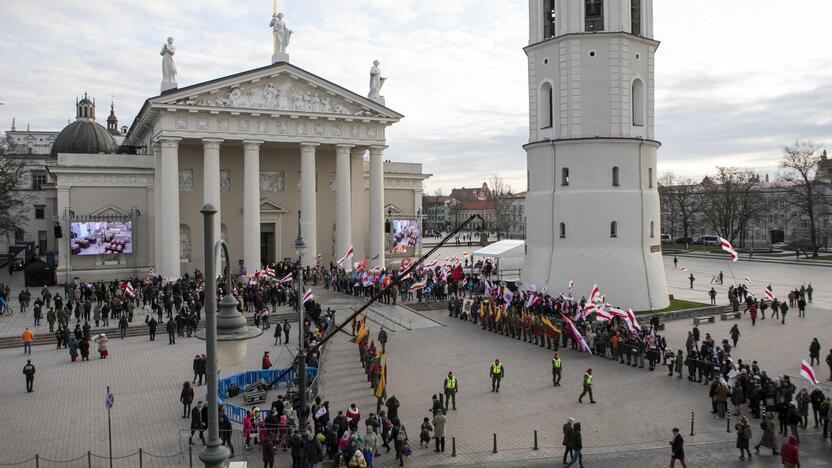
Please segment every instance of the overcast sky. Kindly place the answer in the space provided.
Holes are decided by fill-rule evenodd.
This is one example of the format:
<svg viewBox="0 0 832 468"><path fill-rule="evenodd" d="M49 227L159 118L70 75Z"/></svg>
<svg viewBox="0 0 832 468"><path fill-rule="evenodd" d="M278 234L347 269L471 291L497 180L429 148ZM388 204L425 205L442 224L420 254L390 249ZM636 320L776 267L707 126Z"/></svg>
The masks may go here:
<svg viewBox="0 0 832 468"><path fill-rule="evenodd" d="M517 191L525 190L525 154L521 146L528 140L527 66L522 47L528 43L528 0L279 0L278 5L294 33L289 50L293 64L364 95L372 59L381 60L388 106L407 116L388 132L387 159L423 163L424 171L435 175L427 181L426 192L458 186L476 186L498 173ZM781 1L655 0L655 37L662 42L657 55L657 95L656 134L661 143L659 170L700 177L718 165L747 166L773 174L782 146L799 138L832 144L832 58L828 22L832 14L832 0ZM58 130L74 115L74 99L86 90L99 102L97 116L103 124L111 94L121 123L129 125L145 99L158 94L161 77L160 47L167 36L175 37L180 87L269 64L271 55L271 1L52 0L0 1L0 103L0 129L8 129L14 115L19 129Z"/></svg>

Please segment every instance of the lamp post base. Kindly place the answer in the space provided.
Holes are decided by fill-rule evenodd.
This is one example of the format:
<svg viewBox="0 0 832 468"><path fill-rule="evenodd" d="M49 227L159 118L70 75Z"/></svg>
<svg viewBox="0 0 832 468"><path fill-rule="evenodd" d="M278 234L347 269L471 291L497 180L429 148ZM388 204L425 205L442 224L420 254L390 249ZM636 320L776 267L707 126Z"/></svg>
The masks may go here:
<svg viewBox="0 0 832 468"><path fill-rule="evenodd" d="M223 445L222 445L220 441L211 441L209 440L206 446L199 454L199 458L204 464L206 468L228 468L231 453L229 449Z"/></svg>

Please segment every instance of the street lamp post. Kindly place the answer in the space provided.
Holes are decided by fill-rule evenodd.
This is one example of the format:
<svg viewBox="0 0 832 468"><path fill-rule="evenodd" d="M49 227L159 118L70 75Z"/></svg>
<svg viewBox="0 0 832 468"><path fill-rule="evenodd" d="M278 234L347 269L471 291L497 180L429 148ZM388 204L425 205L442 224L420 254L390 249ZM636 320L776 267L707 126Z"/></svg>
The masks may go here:
<svg viewBox="0 0 832 468"><path fill-rule="evenodd" d="M299 422L301 439L305 441L306 437L307 427L305 414L306 410L306 364L304 330L303 277L303 265L301 260L306 249L306 245L301 234L301 213L299 209L298 214L298 234L294 244L295 252L298 258L297 270L297 283L298 285L296 305L299 319L298 351L297 356L298 362L297 369L298 389L300 402L300 407Z"/></svg>
<svg viewBox="0 0 832 468"><path fill-rule="evenodd" d="M218 211L210 204L205 204L201 211L204 218L204 256L205 292L206 302L205 306L206 328L196 333L196 337L206 341L206 384L208 388L208 439L205 447L198 457L209 468L225 468L231 452L222 443L219 437L218 418L218 379L217 362L229 366L239 364L245 356L247 345L245 341L263 334L261 329L248 326L246 319L236 308L238 303L233 297L230 279L229 258L226 243L222 241L214 242L213 217ZM225 279L226 283L226 292L219 304L219 315L217 314L215 258L223 252L226 257Z"/></svg>

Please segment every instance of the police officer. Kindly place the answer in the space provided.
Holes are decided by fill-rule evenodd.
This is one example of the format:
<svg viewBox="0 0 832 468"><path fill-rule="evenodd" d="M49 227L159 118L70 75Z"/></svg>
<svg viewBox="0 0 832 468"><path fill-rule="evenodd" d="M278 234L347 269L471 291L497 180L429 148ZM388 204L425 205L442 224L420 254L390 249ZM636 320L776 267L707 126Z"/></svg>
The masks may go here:
<svg viewBox="0 0 832 468"><path fill-rule="evenodd" d="M579 398L579 403L582 403L582 398L588 393L590 398L590 402L594 404L595 402L593 397L592 388L592 378L593 380L592 372L591 368L586 371L583 377L583 391Z"/></svg>
<svg viewBox="0 0 832 468"><path fill-rule="evenodd" d="M447 411L450 404L452 397L453 399L453 410L456 410L455 403L455 396L458 390L458 384L457 380L452 371L448 371L448 375L444 381L445 407L445 411Z"/></svg>
<svg viewBox="0 0 832 468"><path fill-rule="evenodd" d="M492 392L499 392L500 382L504 375L504 370L503 366L498 357L492 364L490 370L490 374L492 381Z"/></svg>
<svg viewBox="0 0 832 468"><path fill-rule="evenodd" d="M561 359L559 357L559 353L555 352L552 360L552 364L553 386L560 386L561 375L562 367Z"/></svg>

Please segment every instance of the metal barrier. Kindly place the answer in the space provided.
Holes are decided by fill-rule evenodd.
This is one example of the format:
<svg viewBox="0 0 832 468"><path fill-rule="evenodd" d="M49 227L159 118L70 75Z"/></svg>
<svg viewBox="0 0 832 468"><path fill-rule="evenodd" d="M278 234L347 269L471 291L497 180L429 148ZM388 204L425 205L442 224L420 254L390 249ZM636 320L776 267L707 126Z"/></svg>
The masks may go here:
<svg viewBox="0 0 832 468"><path fill-rule="evenodd" d="M226 401L229 397L229 391L233 386L241 390L247 385L262 381L270 382L282 373L286 372L277 384L284 383L288 385L295 380L296 373L294 369L284 369L275 369L248 371L235 374L220 379L218 383L218 403L223 405L223 410L232 423L243 424L244 419L249 409L245 406L238 406L232 403ZM307 377L314 379L317 374L317 368L306 368ZM261 412L264 417L269 415L272 409L268 408L261 408Z"/></svg>

